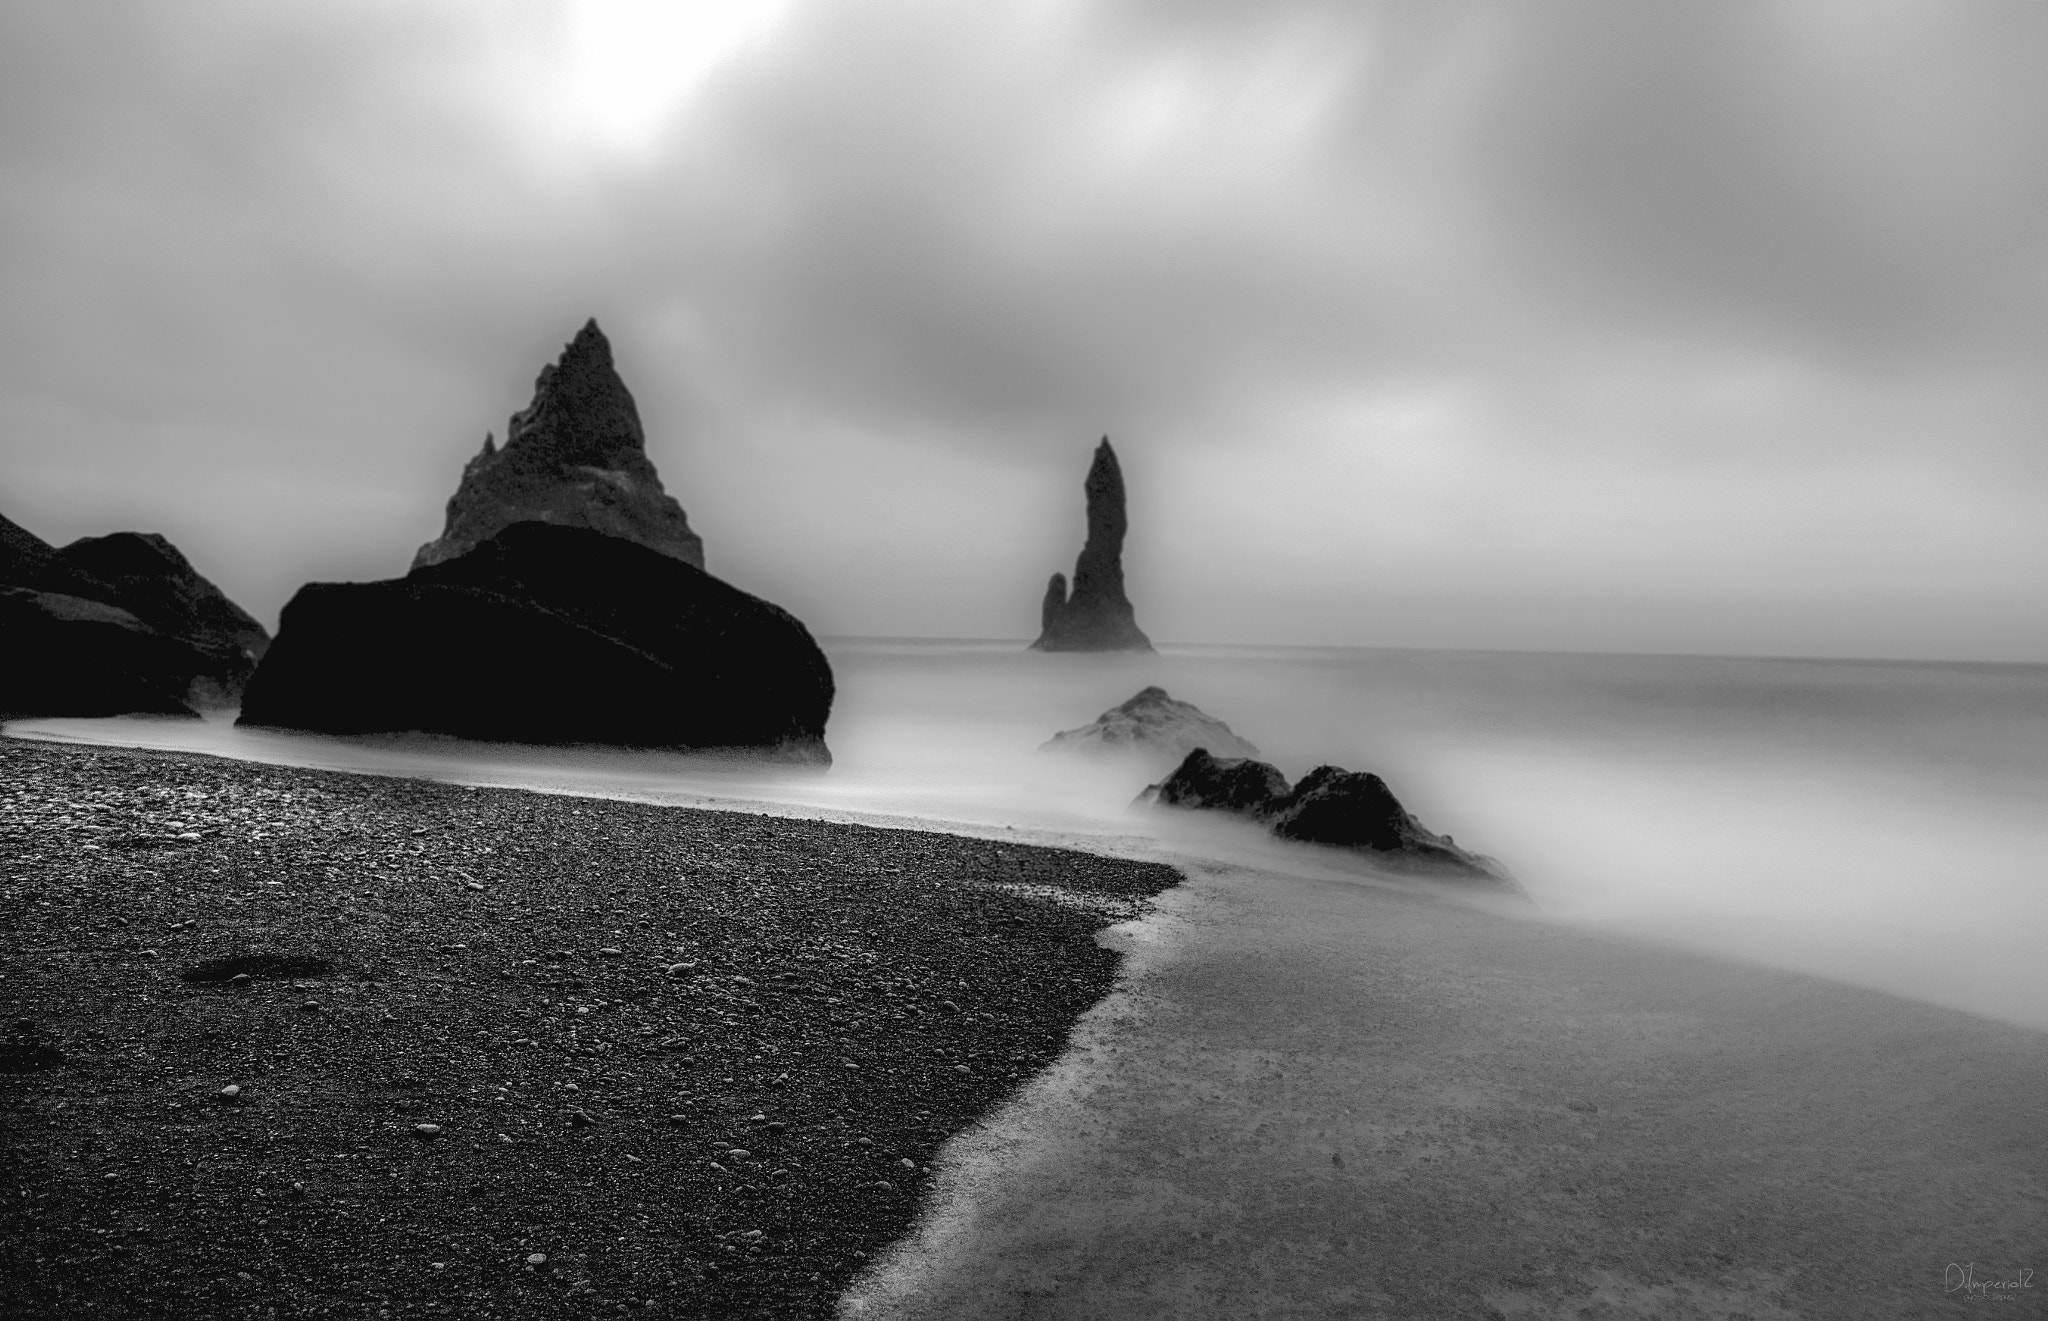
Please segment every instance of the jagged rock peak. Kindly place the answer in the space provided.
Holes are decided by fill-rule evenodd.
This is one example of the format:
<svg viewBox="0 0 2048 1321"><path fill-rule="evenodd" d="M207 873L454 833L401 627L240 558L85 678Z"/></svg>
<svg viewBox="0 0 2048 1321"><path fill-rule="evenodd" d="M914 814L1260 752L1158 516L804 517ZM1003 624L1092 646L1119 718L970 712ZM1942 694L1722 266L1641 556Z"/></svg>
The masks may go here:
<svg viewBox="0 0 2048 1321"><path fill-rule="evenodd" d="M1230 758L1256 758L1261 755L1257 747L1234 733L1226 724L1190 703L1173 699L1162 687L1148 686L1118 706L1104 712L1091 724L1057 733L1039 749L1043 752L1130 753L1169 760L1169 764L1181 762L1193 749L1202 748L1218 756Z"/></svg>
<svg viewBox="0 0 2048 1321"><path fill-rule="evenodd" d="M1133 608L1125 593L1120 553L1128 529L1124 481L1116 455L1105 435L1095 451L1084 485L1087 507L1087 535L1074 572L1071 596L1063 575L1053 574L1041 607L1042 631L1032 649L1050 651L1083 651L1152 650L1151 643L1135 623Z"/></svg>
<svg viewBox="0 0 2048 1321"><path fill-rule="evenodd" d="M645 436L633 397L614 367L609 342L593 318L574 336L556 362L541 368L530 404L510 418L502 446L488 432L482 450L466 463L458 489L449 501L443 536L421 547L412 565L417 568L455 559L516 522L533 521L586 528L632 541L700 568L705 566L701 539L689 528L682 506L666 493L645 451Z"/></svg>

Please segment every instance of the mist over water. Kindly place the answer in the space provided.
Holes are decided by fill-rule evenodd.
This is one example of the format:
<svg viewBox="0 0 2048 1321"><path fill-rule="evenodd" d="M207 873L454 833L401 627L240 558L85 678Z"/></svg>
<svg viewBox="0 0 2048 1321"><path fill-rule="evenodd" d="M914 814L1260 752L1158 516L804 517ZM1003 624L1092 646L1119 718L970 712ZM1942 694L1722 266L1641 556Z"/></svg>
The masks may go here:
<svg viewBox="0 0 2048 1321"><path fill-rule="evenodd" d="M1597 926L1867 985L2048 1029L2048 810L2048 666L1282 648L1170 647L1157 656L1025 654L1018 644L842 639L825 642L839 681L829 772L658 753L517 748L434 738L346 739L236 729L224 721L46 720L11 724L15 734L188 749L290 764L966 830L1164 857L1187 855L1364 881L1370 870L1342 855L1268 842L1253 827L1127 806L1163 765L1038 754L1037 745L1155 683L1228 723L1294 778L1323 761L1378 772L1425 825L1508 864L1551 920Z"/></svg>

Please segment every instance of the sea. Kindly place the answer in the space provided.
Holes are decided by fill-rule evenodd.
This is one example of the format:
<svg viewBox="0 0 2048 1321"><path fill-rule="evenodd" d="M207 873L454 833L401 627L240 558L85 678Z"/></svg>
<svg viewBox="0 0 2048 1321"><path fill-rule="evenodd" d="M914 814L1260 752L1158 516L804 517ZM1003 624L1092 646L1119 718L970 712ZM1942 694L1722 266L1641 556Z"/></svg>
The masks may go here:
<svg viewBox="0 0 2048 1321"><path fill-rule="evenodd" d="M1154 684L1226 722L1293 778L1324 762L1378 773L1425 826L1504 863L1534 902L1495 906L1506 920L1560 923L1861 985L2048 1031L2048 665L1236 646L1163 646L1156 655L1045 655L1012 641L824 639L838 682L827 771L663 752L530 748L425 736L348 738L237 728L231 719L43 719L11 722L13 736L192 751L271 763L932 829L1173 861L1189 857L1357 884L1414 887L1337 851L1268 841L1255 827L1132 804L1168 767L1139 758L1087 758L1040 751L1045 741Z"/></svg>

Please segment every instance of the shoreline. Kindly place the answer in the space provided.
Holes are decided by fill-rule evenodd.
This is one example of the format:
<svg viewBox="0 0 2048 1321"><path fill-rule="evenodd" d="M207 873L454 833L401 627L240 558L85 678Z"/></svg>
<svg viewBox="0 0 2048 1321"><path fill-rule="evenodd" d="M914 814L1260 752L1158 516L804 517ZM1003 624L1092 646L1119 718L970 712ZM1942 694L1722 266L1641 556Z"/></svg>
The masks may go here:
<svg viewBox="0 0 2048 1321"><path fill-rule="evenodd" d="M616 1315L620 1306L675 1315L825 1315L872 1254L908 1233L939 1146L986 1116L1065 1050L1071 1025L1116 983L1120 959L1094 937L1181 880L1166 866L958 836L264 765L205 756L0 738L0 892L6 895L7 1195L0 1222L17 1255L11 1309L34 1314L168 1315ZM237 985L180 979L203 963L260 953L316 960Z"/></svg>

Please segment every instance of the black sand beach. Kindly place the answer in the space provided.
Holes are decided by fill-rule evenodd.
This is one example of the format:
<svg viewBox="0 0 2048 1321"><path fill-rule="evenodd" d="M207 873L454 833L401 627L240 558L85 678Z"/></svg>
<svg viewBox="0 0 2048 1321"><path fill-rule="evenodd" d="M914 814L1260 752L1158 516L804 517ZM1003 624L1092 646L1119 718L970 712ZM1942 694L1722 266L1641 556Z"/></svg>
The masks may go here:
<svg viewBox="0 0 2048 1321"><path fill-rule="evenodd" d="M595 1315L644 1310L691 1316L823 1315L871 1255L909 1230L933 1153L1063 1051L1071 1024L1116 980L1118 960L1093 934L1179 880L1169 868L947 836L278 768L202 757L0 740L0 1087L6 1106L0 1225L9 1256L5 1311L19 1316Z"/></svg>

